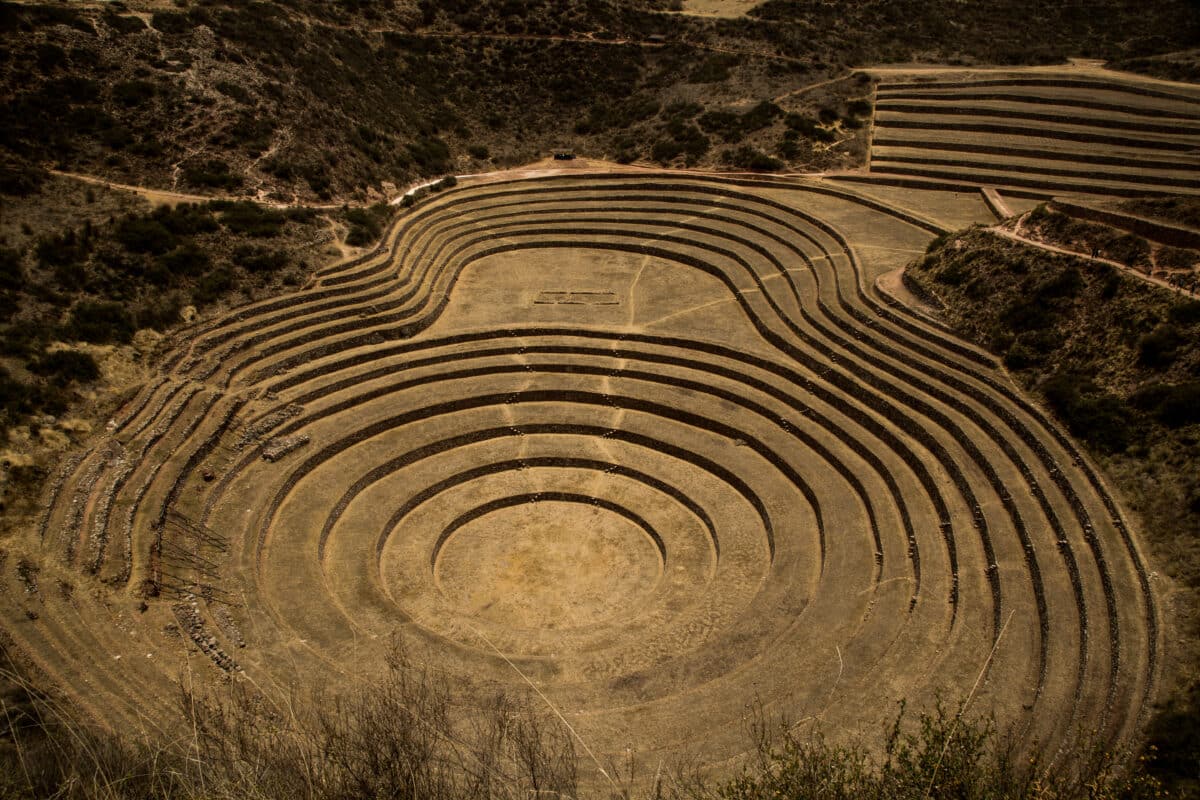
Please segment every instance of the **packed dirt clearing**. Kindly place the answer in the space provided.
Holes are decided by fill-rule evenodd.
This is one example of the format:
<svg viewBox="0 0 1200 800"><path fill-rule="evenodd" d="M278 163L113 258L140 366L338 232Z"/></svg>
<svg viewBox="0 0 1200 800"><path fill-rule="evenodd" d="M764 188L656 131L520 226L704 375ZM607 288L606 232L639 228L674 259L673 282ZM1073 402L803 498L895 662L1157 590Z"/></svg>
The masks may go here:
<svg viewBox="0 0 1200 800"><path fill-rule="evenodd" d="M742 16L756 6L760 4L759 0L684 0L681 13L699 16L733 18Z"/></svg>
<svg viewBox="0 0 1200 800"><path fill-rule="evenodd" d="M399 213L373 252L322 270L304 290L237 309L177 335L157 378L127 400L104 430L47 482L42 519L9 545L0 596L7 631L83 705L114 726L170 720L180 677L253 680L255 686L340 685L381 672L392 636L401 634L415 659L437 670L520 690L532 683L604 764L633 754L645 765L688 758L720 767L747 750L746 712L756 704L843 741L881 730L903 700L919 707L968 696L1024 742L1064 754L1081 735L1118 745L1134 734L1152 697L1160 647L1157 603L1134 536L1097 471L1066 435L1018 391L989 356L876 290L876 279L909 263L944 226L889 203L824 181L583 172L518 180L461 183ZM932 218L991 217L977 197L955 212L946 193Z"/></svg>

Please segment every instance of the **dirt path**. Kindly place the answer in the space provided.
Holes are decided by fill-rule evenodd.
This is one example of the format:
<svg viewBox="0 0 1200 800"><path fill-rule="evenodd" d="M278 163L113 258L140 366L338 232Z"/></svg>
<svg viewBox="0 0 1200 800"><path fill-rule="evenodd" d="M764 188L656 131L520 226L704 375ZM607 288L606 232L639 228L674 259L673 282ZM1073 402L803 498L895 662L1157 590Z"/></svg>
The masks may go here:
<svg viewBox="0 0 1200 800"><path fill-rule="evenodd" d="M875 280L875 287L879 292L901 304L923 317L928 322L942 328L945 324L939 317L937 308L912 292L903 282L904 268L900 268L882 274Z"/></svg>
<svg viewBox="0 0 1200 800"><path fill-rule="evenodd" d="M1183 292L1179 288L1163 280L1143 273L1125 264L1114 260L1093 256L1033 239L1003 228L994 226L984 229L994 235L1041 249L1045 251L1080 258L1091 262L1104 264L1121 270L1142 280L1164 289L1175 292Z"/></svg>
<svg viewBox="0 0 1200 800"><path fill-rule="evenodd" d="M852 71L840 73L835 76L788 91L772 98L772 102L779 103L789 98L797 95L804 94L819 88L833 84L851 77L855 73Z"/></svg>
<svg viewBox="0 0 1200 800"><path fill-rule="evenodd" d="M183 203L202 203L217 199L225 199L207 196L197 195L114 182L103 178L76 173L57 170L49 170L53 175L107 188L132 192L142 196L154 203L172 205Z"/></svg>
<svg viewBox="0 0 1200 800"><path fill-rule="evenodd" d="M107 188L131 192L142 196L154 203L172 205L183 203L205 203L216 200L248 201L275 208L301 207L322 210L332 210L342 207L337 203L325 203L321 204L298 202L284 203L275 201L263 200L255 196L213 196L193 194L115 182L104 178L78 173L56 170L48 170L53 175Z"/></svg>

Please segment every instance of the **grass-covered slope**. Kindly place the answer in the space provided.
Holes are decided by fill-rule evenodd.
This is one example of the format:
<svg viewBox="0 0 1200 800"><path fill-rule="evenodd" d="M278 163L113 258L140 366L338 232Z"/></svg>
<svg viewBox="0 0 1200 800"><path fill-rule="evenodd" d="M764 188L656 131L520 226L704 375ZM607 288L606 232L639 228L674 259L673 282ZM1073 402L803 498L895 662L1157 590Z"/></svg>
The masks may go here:
<svg viewBox="0 0 1200 800"><path fill-rule="evenodd" d="M1158 771L1182 786L1196 787L1198 751L1196 654L1200 628L1200 471L1200 302L1103 264L1026 247L978 229L936 239L926 256L909 268L907 277L944 303L946 317L957 331L999 354L1017 381L1037 394L1074 435L1085 442L1138 516L1157 568L1172 579L1168 603L1172 625L1168 669L1176 682L1150 731Z"/></svg>

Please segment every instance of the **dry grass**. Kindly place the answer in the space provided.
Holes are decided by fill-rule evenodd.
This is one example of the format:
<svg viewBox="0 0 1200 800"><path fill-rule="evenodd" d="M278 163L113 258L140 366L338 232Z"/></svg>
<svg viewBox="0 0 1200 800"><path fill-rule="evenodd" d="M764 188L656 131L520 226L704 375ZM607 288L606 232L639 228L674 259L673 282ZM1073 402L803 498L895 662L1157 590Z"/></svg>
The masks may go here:
<svg viewBox="0 0 1200 800"><path fill-rule="evenodd" d="M528 698L496 693L488 704L465 717L452 701L456 687L410 661L397 645L385 680L342 695L268 697L242 684L231 684L222 694L200 697L181 686L179 735L173 739L105 732L82 718L76 710L36 690L15 671L2 676L11 687L0 706L4 728L0 759L0 798L33 798L125 800L231 800L412 798L422 800L612 797L663 800L868 799L1091 800L1162 797L1161 784L1144 774L1140 762L1097 749L1072 755L1067 766L1050 764L1042 753L1024 754L986 718L943 704L913 720L905 717L904 703L891 725L880 731L881 747L870 741L849 746L830 744L817 730L797 734L797 726L754 709L746 732L753 745L739 774L717 781L682 766L660 767L651 780L638 779L636 764L628 764L623 780L598 789L578 785L575 752L567 730L531 706Z"/></svg>
<svg viewBox="0 0 1200 800"><path fill-rule="evenodd" d="M576 755L568 733L521 697L494 691L482 707L463 711L453 702L461 688L411 662L401 646L395 646L384 678L337 695L319 690L285 696L261 692L244 682L232 682L219 692L197 692L180 685L180 721L175 738L98 729L62 701L41 693L14 671L5 675L14 686L3 706L5 730L0 797L117 798L416 798L434 800L576 796Z"/></svg>

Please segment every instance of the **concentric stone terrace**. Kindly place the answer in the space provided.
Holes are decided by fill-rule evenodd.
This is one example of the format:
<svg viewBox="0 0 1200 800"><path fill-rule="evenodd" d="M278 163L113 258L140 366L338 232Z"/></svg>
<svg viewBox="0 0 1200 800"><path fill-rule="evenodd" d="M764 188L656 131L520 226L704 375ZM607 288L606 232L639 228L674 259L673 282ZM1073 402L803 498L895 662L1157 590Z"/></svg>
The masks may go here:
<svg viewBox="0 0 1200 800"><path fill-rule="evenodd" d="M968 72L905 80L887 79L878 85L871 162L871 173L939 180L965 181L1028 190L1122 196L1161 194L1197 195L1200 189L1200 93L1195 87L1090 71L1037 72L1028 70L1005 73Z"/></svg>
<svg viewBox="0 0 1200 800"><path fill-rule="evenodd" d="M631 750L650 762L690 753L711 764L735 759L746 746L744 713L755 702L838 736L877 730L898 702L970 696L1030 740L1066 745L1082 730L1119 740L1133 731L1151 691L1157 656L1156 608L1133 538L1096 472L1073 444L1003 378L989 357L875 292L874 278L921 253L937 226L860 196L803 181L722 180L654 174L608 174L473 184L445 192L397 217L376 252L323 271L302 292L243 308L187 333L155 382L125 404L104 435L49 482L41 525L3 565L3 604L17 639L103 719L168 715L185 651L264 686L370 679L395 633L434 668L516 686L532 681L601 759Z"/></svg>

